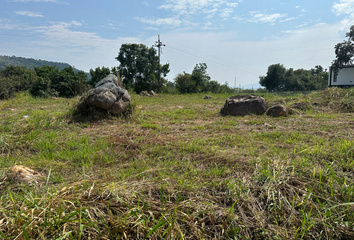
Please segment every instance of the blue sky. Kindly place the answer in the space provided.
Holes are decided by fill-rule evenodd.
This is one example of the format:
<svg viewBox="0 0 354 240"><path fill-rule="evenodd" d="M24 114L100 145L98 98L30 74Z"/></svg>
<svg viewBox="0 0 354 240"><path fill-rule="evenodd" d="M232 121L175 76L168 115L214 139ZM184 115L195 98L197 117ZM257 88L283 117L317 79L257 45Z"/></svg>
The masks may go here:
<svg viewBox="0 0 354 240"><path fill-rule="evenodd" d="M289 68L302 68L309 69L317 65L327 68L334 58L334 45L345 39L345 34L354 23L354 0L299 0L295 1L283 0L175 0L116 1L112 0L92 1L64 0L1 0L0 7L0 55L12 55L53 61L66 62L84 71L101 66L111 67L120 64L115 59L122 43L142 43L148 46L153 46L159 34L165 46L162 52L161 63L169 62L171 71L167 78L171 81L179 73L192 71L197 63L207 63L209 76L214 80L234 86L236 77L237 86L258 83L260 75L265 75L270 64L280 63Z"/></svg>

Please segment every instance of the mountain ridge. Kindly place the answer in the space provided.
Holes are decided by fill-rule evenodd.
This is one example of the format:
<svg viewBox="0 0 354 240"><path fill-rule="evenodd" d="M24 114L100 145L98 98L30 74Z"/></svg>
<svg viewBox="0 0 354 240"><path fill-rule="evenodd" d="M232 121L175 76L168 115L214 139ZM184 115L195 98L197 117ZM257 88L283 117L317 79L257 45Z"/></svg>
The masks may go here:
<svg viewBox="0 0 354 240"><path fill-rule="evenodd" d="M50 61L38 59L21 57L13 56L0 55L0 70L4 69L8 66L23 66L27 68L32 69L35 67L52 66L54 66L61 70L67 67L72 67L71 65L67 63ZM82 71L73 67L73 68L75 72Z"/></svg>

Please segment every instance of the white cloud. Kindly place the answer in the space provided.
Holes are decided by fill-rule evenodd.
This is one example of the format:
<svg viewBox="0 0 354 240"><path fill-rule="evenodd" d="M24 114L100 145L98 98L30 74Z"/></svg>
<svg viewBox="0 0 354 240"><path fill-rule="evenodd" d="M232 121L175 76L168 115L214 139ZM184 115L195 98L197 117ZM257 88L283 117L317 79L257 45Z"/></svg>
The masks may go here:
<svg viewBox="0 0 354 240"><path fill-rule="evenodd" d="M42 26L31 29L34 37L19 45L13 42L7 42L3 40L0 46L0 50L3 54L32 57L54 61L67 62L82 70L87 71L98 66L117 66L119 63L114 59L118 54L120 46L124 43L142 43L147 45L151 45L150 43L140 39L132 37L126 38L109 39L101 37L95 33L77 31L71 30L74 28L82 24L76 21L72 21L70 22L53 22L47 26ZM0 28L3 21L0 20Z"/></svg>
<svg viewBox="0 0 354 240"><path fill-rule="evenodd" d="M350 26L354 24L354 0L340 0L339 4L338 2L334 3L333 8L333 12L337 15L347 15L347 16L342 22L342 28L341 26L340 30L347 30Z"/></svg>
<svg viewBox="0 0 354 240"><path fill-rule="evenodd" d="M138 17L135 19L143 23L156 26L160 26L165 25L169 26L178 27L182 25L191 26L191 25L195 26L196 24L193 23L185 20L181 20L177 17L163 18L154 19L140 18Z"/></svg>
<svg viewBox="0 0 354 240"><path fill-rule="evenodd" d="M208 13L211 11L219 10L220 9L225 8L225 5L228 9L232 9L236 8L241 0L238 0L238 2L230 2L226 0L167 0L166 3L157 8L167 10L174 12L176 14L181 15L188 14L192 15L193 14L197 14L201 12L204 13Z"/></svg>
<svg viewBox="0 0 354 240"><path fill-rule="evenodd" d="M354 0L340 0L340 2L338 3L334 3L333 7L333 11L338 15L345 14L353 14L354 12Z"/></svg>
<svg viewBox="0 0 354 240"><path fill-rule="evenodd" d="M226 9L222 9L220 15L220 16L223 20L227 20L233 12L235 10L231 8L224 8Z"/></svg>
<svg viewBox="0 0 354 240"><path fill-rule="evenodd" d="M43 13L38 12L24 11L15 11L15 14L24 16L33 17L45 17L41 14Z"/></svg>
<svg viewBox="0 0 354 240"><path fill-rule="evenodd" d="M10 30L15 29L19 27L19 25L13 23L11 20L7 19L0 19L0 29L5 30Z"/></svg>
<svg viewBox="0 0 354 240"><path fill-rule="evenodd" d="M201 10L209 6L215 6L219 5L222 0L179 0L175 1L171 0L167 0L166 4L161 5L159 8L160 9L170 10L178 14L193 14L200 10Z"/></svg>
<svg viewBox="0 0 354 240"><path fill-rule="evenodd" d="M251 19L247 20L248 22L259 23L269 23L273 24L279 20L283 18L287 17L287 15L286 13L284 14L277 13L273 14L268 14L262 13L259 11L250 11Z"/></svg>
<svg viewBox="0 0 354 240"><path fill-rule="evenodd" d="M297 17L289 17L291 18L287 18L278 22L281 22L279 23L291 21L297 19Z"/></svg>

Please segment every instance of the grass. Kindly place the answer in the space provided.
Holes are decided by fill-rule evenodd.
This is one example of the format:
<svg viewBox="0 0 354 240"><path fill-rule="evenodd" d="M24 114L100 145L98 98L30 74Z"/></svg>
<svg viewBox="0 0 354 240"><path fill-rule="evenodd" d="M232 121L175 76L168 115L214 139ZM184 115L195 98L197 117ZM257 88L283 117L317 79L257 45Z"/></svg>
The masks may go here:
<svg viewBox="0 0 354 240"><path fill-rule="evenodd" d="M222 117L219 112L228 95L222 94L214 95L212 99L204 100L202 94L184 95L167 95L151 98L132 95L136 108L132 115L119 118L111 117L94 121L76 122L71 119L72 108L79 99L38 99L24 93L18 94L15 98L0 102L0 233L1 239L353 239L354 235L354 174L353 108L354 104L353 90L344 90L333 88L322 92L282 96L268 93L264 96L269 105L281 103L289 107L294 104L306 103L308 107L287 118L271 118L266 116ZM28 185L10 180L8 174L10 167L20 164L34 169L46 176L37 184Z"/></svg>

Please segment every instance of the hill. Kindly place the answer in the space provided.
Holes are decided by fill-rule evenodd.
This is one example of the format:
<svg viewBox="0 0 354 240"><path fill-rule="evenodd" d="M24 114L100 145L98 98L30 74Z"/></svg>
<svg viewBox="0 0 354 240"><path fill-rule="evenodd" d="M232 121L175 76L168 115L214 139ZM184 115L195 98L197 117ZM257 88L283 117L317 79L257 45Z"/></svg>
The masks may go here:
<svg viewBox="0 0 354 240"><path fill-rule="evenodd" d="M67 63L55 62L37 59L20 57L12 56L6 56L0 55L0 70L4 69L8 66L24 66L30 69L33 69L34 67L51 66L55 66L60 70L72 66ZM76 72L81 71L78 69L74 68L75 73Z"/></svg>

